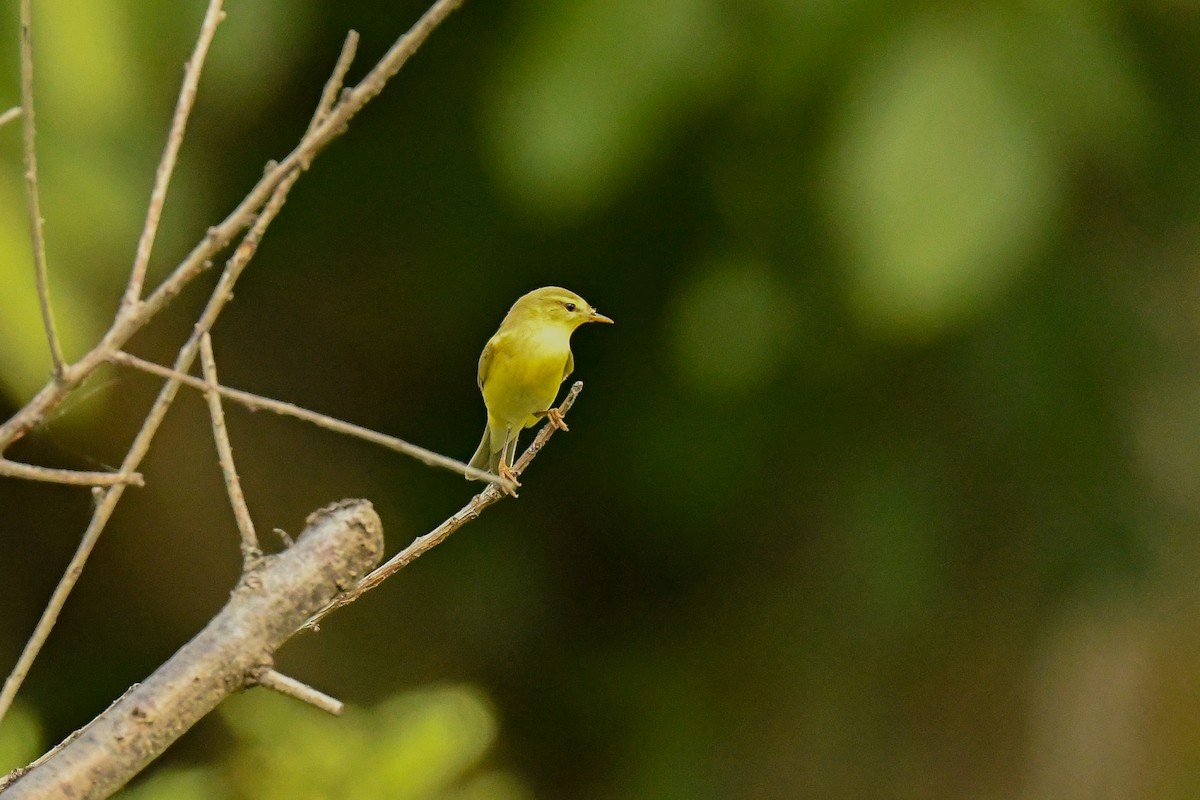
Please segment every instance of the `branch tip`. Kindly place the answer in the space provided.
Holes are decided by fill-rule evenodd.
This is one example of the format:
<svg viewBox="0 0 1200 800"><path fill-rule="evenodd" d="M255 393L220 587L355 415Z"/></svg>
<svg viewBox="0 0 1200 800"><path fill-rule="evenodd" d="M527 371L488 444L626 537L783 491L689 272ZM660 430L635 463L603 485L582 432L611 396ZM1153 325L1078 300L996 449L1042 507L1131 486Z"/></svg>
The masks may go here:
<svg viewBox="0 0 1200 800"><path fill-rule="evenodd" d="M267 668L254 677L254 682L260 686L308 704L320 710L335 716L340 716L343 712L345 707L343 702L297 680L278 672L273 669Z"/></svg>
<svg viewBox="0 0 1200 800"><path fill-rule="evenodd" d="M45 333L51 356L53 374L56 380L64 373L65 361L57 330L50 298L44 226L45 221L41 213L36 147L36 128L34 110L32 41L32 0L20 0L20 16L21 114L23 125L23 149L27 203L37 292Z"/></svg>
<svg viewBox="0 0 1200 800"><path fill-rule="evenodd" d="M140 302L148 266L171 179L185 134L188 120L195 101L201 72L217 27L225 17L222 7L223 0L210 0L204 19L191 56L184 65L184 75L164 150L157 168L144 224L137 244L134 262L124 297L124 303L130 306Z"/></svg>

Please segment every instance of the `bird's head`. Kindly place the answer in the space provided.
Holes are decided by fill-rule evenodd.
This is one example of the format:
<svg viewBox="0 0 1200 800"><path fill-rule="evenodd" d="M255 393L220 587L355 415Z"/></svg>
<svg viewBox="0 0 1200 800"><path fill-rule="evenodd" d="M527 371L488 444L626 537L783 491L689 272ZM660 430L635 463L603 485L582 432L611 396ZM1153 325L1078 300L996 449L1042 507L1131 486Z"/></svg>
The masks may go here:
<svg viewBox="0 0 1200 800"><path fill-rule="evenodd" d="M572 330L585 323L592 322L613 323L612 319L597 312L595 308L577 294L561 287L550 286L534 290L519 298L509 312L508 319L534 320L562 326Z"/></svg>

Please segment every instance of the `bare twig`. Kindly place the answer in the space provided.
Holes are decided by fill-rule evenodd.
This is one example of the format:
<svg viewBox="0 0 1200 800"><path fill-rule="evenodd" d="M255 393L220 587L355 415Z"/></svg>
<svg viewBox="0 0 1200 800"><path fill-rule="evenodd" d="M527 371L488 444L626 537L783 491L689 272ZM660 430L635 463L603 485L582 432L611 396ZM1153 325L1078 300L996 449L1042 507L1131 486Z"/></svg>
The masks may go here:
<svg viewBox="0 0 1200 800"><path fill-rule="evenodd" d="M297 680L271 669L267 669L257 676L256 681L258 685L309 704L334 716L340 716L344 710L344 703Z"/></svg>
<svg viewBox="0 0 1200 800"><path fill-rule="evenodd" d="M22 109L20 106L16 106L0 114L0 128L20 117L22 113Z"/></svg>
<svg viewBox="0 0 1200 800"><path fill-rule="evenodd" d="M288 403L225 386L219 385L215 389L220 396L238 403L253 411L263 410L305 421L321 428L363 440L411 457L431 466L442 467L473 479L485 481L502 486L509 485L504 479L492 473L472 467L462 462L395 437ZM206 382L188 374L145 360L122 351L112 355L112 363L133 368L190 386L201 391L208 390Z"/></svg>
<svg viewBox="0 0 1200 800"><path fill-rule="evenodd" d="M16 478L27 480L81 486L110 486L120 484L131 484L137 486L144 486L144 479L140 473L125 474L120 472L93 472L37 466L0 458L0 476Z"/></svg>
<svg viewBox="0 0 1200 800"><path fill-rule="evenodd" d="M351 584L379 560L384 546L379 518L366 500L353 500L335 504L312 515L294 547L267 559L254 573L256 582L241 581L222 610L202 630L150 676L43 763L28 770L5 790L4 800L26 800L67 797L85 800L108 798L228 695L252 684L282 644L293 635L302 621L336 594L340 586Z"/></svg>
<svg viewBox="0 0 1200 800"><path fill-rule="evenodd" d="M209 236L198 245L146 301L148 307L154 311L168 302L203 268L205 262L253 219L254 212L266 199L277 185L288 178L294 170L307 168L317 153L343 132L351 119L372 99L377 95L440 23L462 4L465 0L437 0L407 33L400 38L361 81L326 112L321 112L313 118L321 120L310 126L308 132L288 155L265 173L263 177L233 212L220 223L209 230Z"/></svg>
<svg viewBox="0 0 1200 800"><path fill-rule="evenodd" d="M302 627L316 631L321 620L331 612L355 601L363 594L370 590L444 540L468 522L478 517L481 512L506 496L500 487L492 485L472 498L465 506L431 531L417 538L408 546L366 576L354 586L339 595L327 605L307 620ZM546 424L539 431L534 440L513 466L513 473L519 477L558 429L552 424ZM559 414L566 415L581 392L584 384L576 380L558 407Z"/></svg>
<svg viewBox="0 0 1200 800"><path fill-rule="evenodd" d="M79 384L164 308L194 279L207 268L213 258L230 243L237 234L251 224L282 181L295 179L296 170L305 168L331 141L345 131L350 120L377 95L440 23L465 0L437 0L407 33L402 35L365 77L330 109L321 109L319 117L322 121L310 129L288 156L268 169L258 183L223 221L210 228L205 236L159 286L137 308L135 313L119 314L109 332L59 380L49 382L10 419L0 426L0 451L35 427Z"/></svg>
<svg viewBox="0 0 1200 800"><path fill-rule="evenodd" d="M317 107L318 111L312 116L305 135L311 134L322 121L327 117L343 87L345 78L356 54L360 34L353 30L349 30L334 68L324 87Z"/></svg>
<svg viewBox="0 0 1200 800"><path fill-rule="evenodd" d="M110 488L97 503L87 529L45 608L33 633L23 649L14 668L0 691L0 720L11 705L19 687L53 627L84 566L124 492L125 485L119 484ZM232 298L232 287L256 250L259 239L281 208L293 181L280 184L260 216L229 260L193 332L178 354L175 363L175 371L185 373L191 367L198 352L200 337L209 330L224 307ZM169 379L163 386L133 441L121 467L121 473L134 473L146 454L180 387L180 381Z"/></svg>
<svg viewBox="0 0 1200 800"><path fill-rule="evenodd" d="M194 103L202 68L218 24L224 19L223 0L210 0L192 55L185 66L183 83L179 93L166 145L157 169L144 225L138 242L133 266L123 301L123 312L133 308L140 300L146 274L168 189L185 133L188 119Z"/></svg>
<svg viewBox="0 0 1200 800"><path fill-rule="evenodd" d="M200 357L207 387L205 391L219 461L224 477L227 491L241 538L241 547L244 571L249 571L262 556L253 522L246 503L234 462L219 393L217 392L218 378L210 337L206 331L200 339Z"/></svg>
<svg viewBox="0 0 1200 800"><path fill-rule="evenodd" d="M46 251L43 227L44 221L41 214L36 151L36 133L33 96L32 23L31 0L20 0L20 15L21 104L23 122L25 177L36 283L43 322L53 364L53 372L57 380L63 376L66 368L61 345L57 332L49 292Z"/></svg>
<svg viewBox="0 0 1200 800"><path fill-rule="evenodd" d="M75 552L13 668L0 691L0 720L6 714L27 674L54 626L90 555L124 492L125 485L119 484L110 488L99 498L90 521ZM225 306L232 298L233 286L255 253L262 236L281 209L301 171L293 169L278 183L241 242L229 259L190 337L180 350L174 364L174 372L186 373L193 363L198 351L200 337L210 329ZM172 378L163 385L122 463L120 473L131 474L137 470L180 387L180 382ZM118 314L118 321L106 337L87 357L100 359L96 365L103 363L118 347L114 333L123 326ZM17 415L18 426L9 431L23 432L22 424L33 424L42 417L36 412L34 420L19 421L34 402L43 397L49 402L48 408L56 404L54 384L50 384ZM313 117L325 114L330 110L319 103ZM0 443L4 443L3 433L6 426L0 426ZM152 304L150 299L142 307Z"/></svg>

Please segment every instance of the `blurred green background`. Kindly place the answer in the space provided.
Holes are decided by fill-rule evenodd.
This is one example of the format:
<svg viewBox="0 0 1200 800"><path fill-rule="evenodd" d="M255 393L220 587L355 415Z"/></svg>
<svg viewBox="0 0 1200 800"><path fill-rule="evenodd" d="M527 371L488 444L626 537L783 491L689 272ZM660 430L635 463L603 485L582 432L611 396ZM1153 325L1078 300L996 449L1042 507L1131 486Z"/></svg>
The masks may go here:
<svg viewBox="0 0 1200 800"><path fill-rule="evenodd" d="M577 377L587 382L570 424L528 471L520 500L499 505L380 589L284 647L280 667L353 706L340 722L257 692L230 701L163 757L127 797L584 798L1196 798L1200 786L1200 101L1200 8L1195 3L1116 0L968 3L799 0L469 0L298 184L213 334L223 381L468 457L484 420L474 376L480 348L518 294L551 282L575 289L618 323L576 334ZM175 95L204 4L123 2L37 5L36 49L43 200L55 305L69 355L78 357L106 326L123 287ZM93 716L185 642L224 602L241 564L202 401L191 392L178 401L144 466L148 487L127 494L0 735L0 770L21 764ZM347 29L363 33L354 81L423 10L422 2L230 2L206 69L151 271L160 278L301 134ZM387 452L289 421L232 409L228 424L257 527L298 532L309 511L344 496L371 498L394 551L456 510L478 487ZM0 482L0 542L4 577L0 672L8 671L86 524L92 503L86 490ZM9 416L44 382L49 366L32 287L17 124L0 138L0 418ZM96 377L52 422L9 450L14 458L88 469L117 465L159 383L112 370ZM213 283L207 275L131 347L137 354L170 360ZM15 10L0 21L0 107L18 102Z"/></svg>

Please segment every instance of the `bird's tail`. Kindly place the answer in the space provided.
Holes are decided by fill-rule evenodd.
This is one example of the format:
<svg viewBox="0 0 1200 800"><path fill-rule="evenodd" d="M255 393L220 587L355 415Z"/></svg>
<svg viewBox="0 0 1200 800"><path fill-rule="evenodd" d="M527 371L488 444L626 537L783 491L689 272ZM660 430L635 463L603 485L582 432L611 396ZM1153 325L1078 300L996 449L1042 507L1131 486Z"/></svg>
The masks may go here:
<svg viewBox="0 0 1200 800"><path fill-rule="evenodd" d="M469 466L495 473L499 466L500 450L493 451L491 445L491 426L485 424L482 439L477 449L469 462Z"/></svg>

